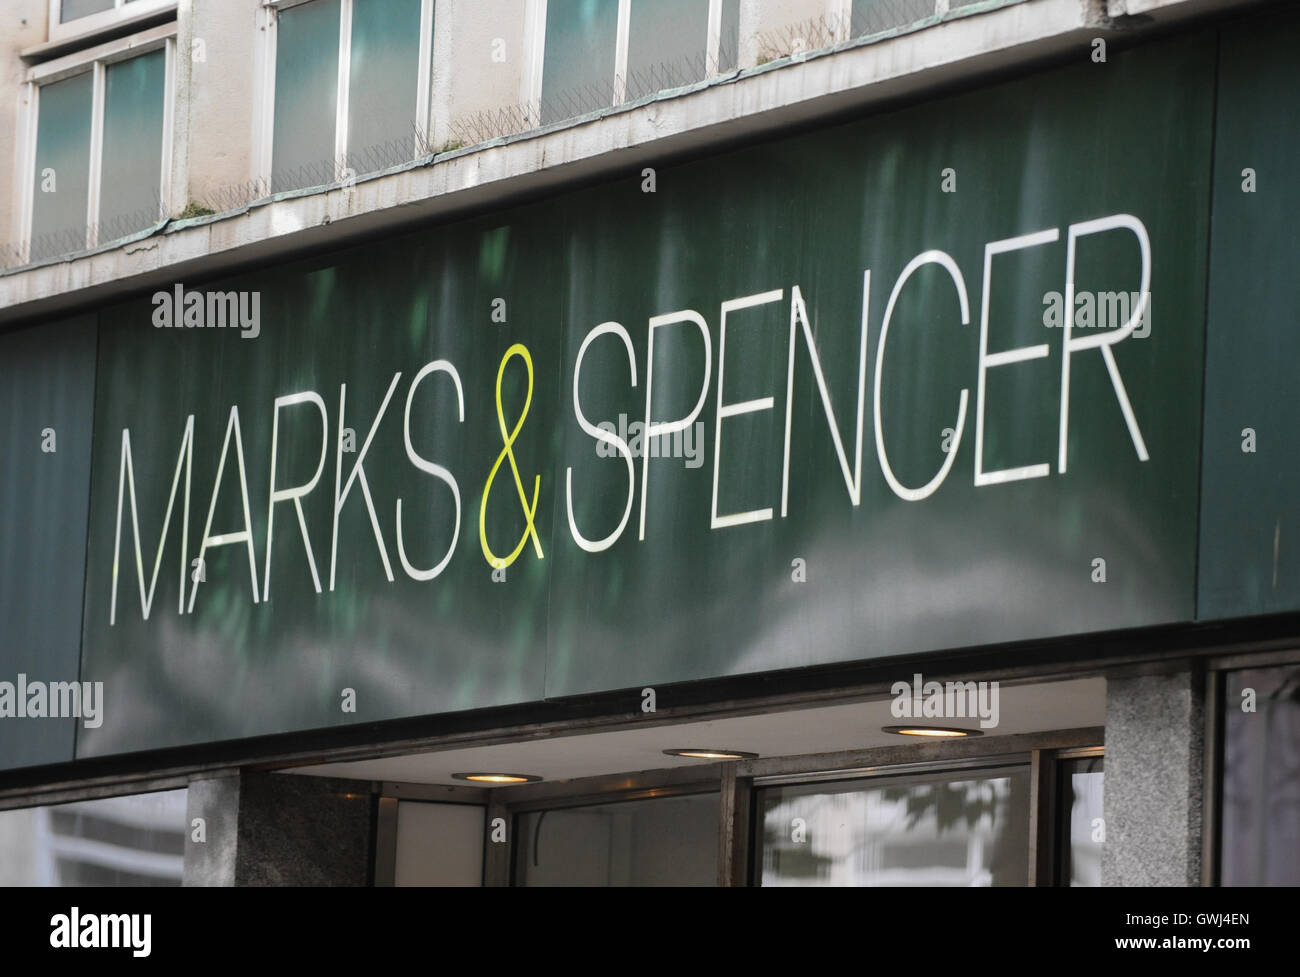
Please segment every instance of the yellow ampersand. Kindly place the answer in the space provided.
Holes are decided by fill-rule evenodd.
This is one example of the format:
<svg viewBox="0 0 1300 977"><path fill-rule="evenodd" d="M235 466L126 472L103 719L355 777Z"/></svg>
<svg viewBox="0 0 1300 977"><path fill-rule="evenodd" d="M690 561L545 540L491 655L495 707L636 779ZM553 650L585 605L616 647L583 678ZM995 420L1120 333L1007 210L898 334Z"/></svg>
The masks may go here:
<svg viewBox="0 0 1300 977"><path fill-rule="evenodd" d="M508 349L500 364L496 384L496 410L504 446L490 472L484 487L480 510L480 540L483 553L490 566L497 568L507 568L518 558L530 535L539 560L544 557L535 526L535 518L540 492L540 475L536 476L531 502L526 496L512 447L523 425L530 406L533 389L533 368L529 352L523 344L515 344ZM526 528L514 550L504 558L496 556L490 548L486 533L486 509L492 483L503 460L508 458L526 522ZM502 384L507 363L516 356L522 357L527 370L527 391L523 409L513 429L507 433L502 396Z"/></svg>

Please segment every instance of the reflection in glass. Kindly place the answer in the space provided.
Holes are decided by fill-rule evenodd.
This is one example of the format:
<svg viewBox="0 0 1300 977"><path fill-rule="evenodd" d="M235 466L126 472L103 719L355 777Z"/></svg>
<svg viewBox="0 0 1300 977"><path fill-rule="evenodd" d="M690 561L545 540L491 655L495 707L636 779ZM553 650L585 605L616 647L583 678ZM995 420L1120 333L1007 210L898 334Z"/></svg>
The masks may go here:
<svg viewBox="0 0 1300 977"><path fill-rule="evenodd" d="M187 790L178 790L93 800L53 806L0 812L0 886L170 886L181 885L185 845Z"/></svg>
<svg viewBox="0 0 1300 977"><path fill-rule="evenodd" d="M760 885L964 886L1025 885L1028 879L1029 767L1015 767L853 780L768 788L760 791L761 843Z"/></svg>
<svg viewBox="0 0 1300 977"><path fill-rule="evenodd" d="M156 51L107 66L104 101L103 146L101 178L99 243L104 244L148 227L159 220L162 208L160 194L165 81L165 51Z"/></svg>
<svg viewBox="0 0 1300 977"><path fill-rule="evenodd" d="M704 80L706 76L706 52L709 5L695 0L633 0L630 11L627 64L626 99L633 100L656 92L685 86Z"/></svg>
<svg viewBox="0 0 1300 977"><path fill-rule="evenodd" d="M115 0L63 0L60 12L60 22L65 23L91 15L113 9Z"/></svg>
<svg viewBox="0 0 1300 977"><path fill-rule="evenodd" d="M1226 675L1223 722L1224 741L1221 846L1221 883L1225 885L1300 885L1300 665L1234 671Z"/></svg>
<svg viewBox="0 0 1300 977"><path fill-rule="evenodd" d="M426 122L417 119L421 0L353 0L349 65L347 164L359 174L371 173L415 159L417 123L421 130Z"/></svg>
<svg viewBox="0 0 1300 977"><path fill-rule="evenodd" d="M41 86L38 99L37 142L35 160L30 257L33 262L86 248L90 152L92 72L86 71L72 77Z"/></svg>
<svg viewBox="0 0 1300 977"><path fill-rule="evenodd" d="M609 107L613 104L618 8L618 0L548 0L542 86L541 123L546 124Z"/></svg>
<svg viewBox="0 0 1300 977"><path fill-rule="evenodd" d="M725 73L735 69L738 61L739 33L739 0L723 0L720 27L720 40L718 56L718 70Z"/></svg>
<svg viewBox="0 0 1300 977"><path fill-rule="evenodd" d="M519 816L516 825L517 854L514 876L518 885L716 885L719 799L716 792L532 812Z"/></svg>
<svg viewBox="0 0 1300 977"><path fill-rule="evenodd" d="M905 26L934 15L936 7L934 0L853 0L851 18L851 36L862 37ZM955 2L953 6L961 5Z"/></svg>
<svg viewBox="0 0 1300 977"><path fill-rule="evenodd" d="M276 192L330 184L335 180L335 145L340 24L340 0L317 0L279 11L277 22L273 141L272 150L272 190Z"/></svg>
<svg viewBox="0 0 1300 977"><path fill-rule="evenodd" d="M1101 885L1101 854L1104 838L1103 803L1103 774L1104 762L1102 757L1088 757L1063 762L1060 767L1063 791L1063 810L1067 816L1066 833L1068 844L1062 848L1063 865L1060 877L1070 886L1097 887Z"/></svg>

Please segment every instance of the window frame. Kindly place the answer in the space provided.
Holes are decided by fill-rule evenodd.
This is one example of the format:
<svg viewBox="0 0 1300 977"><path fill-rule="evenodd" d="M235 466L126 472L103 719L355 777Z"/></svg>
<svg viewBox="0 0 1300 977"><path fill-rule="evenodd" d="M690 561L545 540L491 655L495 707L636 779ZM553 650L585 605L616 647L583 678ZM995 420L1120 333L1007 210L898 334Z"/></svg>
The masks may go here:
<svg viewBox="0 0 1300 977"><path fill-rule="evenodd" d="M1065 804L1066 775L1064 766L1071 761L1084 760L1101 760L1103 764L1102 774L1104 779L1105 748L1101 746L1057 750L1052 758L1051 773L1052 781L1047 786L1052 796L1043 798L1048 807L1045 813L1051 823L1044 827L1052 833L1046 838L1052 858L1050 867L1040 863L1040 871L1043 875L1043 885L1070 887L1069 867L1070 825L1070 811Z"/></svg>
<svg viewBox="0 0 1300 977"><path fill-rule="evenodd" d="M1029 817L1029 888L1055 885L1053 867L1057 846L1055 774L1061 760L1105 754L1103 726L1014 734L989 738L881 746L827 754L775 756L595 776L475 790L472 795L462 787L383 784L382 795L404 799L443 799L458 791L470 803L486 795L488 825L502 817L508 826L506 842L491 842L486 834L483 856L485 886L514 886L516 817L531 812L708 792L720 797L718 885L756 885L761 848L759 842L758 791L765 787L984 768L1011 764L1027 766L1030 774Z"/></svg>
<svg viewBox="0 0 1300 977"><path fill-rule="evenodd" d="M111 9L88 15L63 23L61 19L64 0L48 0L48 40L54 44L95 34L157 15L176 12L179 5L178 0L114 0L114 5Z"/></svg>
<svg viewBox="0 0 1300 977"><path fill-rule="evenodd" d="M767 774L752 777L750 788L753 807L750 828L746 885L761 886L763 852L761 794L764 789L792 786L830 785L843 781L872 781L915 776L972 773L987 769L1022 768L1029 779L1027 877L1026 888L1044 884L1035 864L1038 831L1043 819L1042 808L1048 799L1038 790L1040 754L1048 751L1019 749L1008 751L996 750L952 759L922 760L837 767L825 770Z"/></svg>
<svg viewBox="0 0 1300 977"><path fill-rule="evenodd" d="M521 84L521 103L526 106L529 121L533 127L540 126L547 23L548 0L529 0L525 12L525 31L527 58ZM610 109L626 104L627 66L630 41L631 0L618 0L614 74L612 81L613 94ZM709 6L707 22L705 61L706 67L705 82L720 76L721 25L724 0L708 0Z"/></svg>
<svg viewBox="0 0 1300 977"><path fill-rule="evenodd" d="M278 17L280 12L310 3L316 0L261 0L259 13L262 42L258 61L260 78L255 82L254 141L255 180L266 187L268 194L276 192L272 183L275 122L276 64L278 53ZM351 43L354 0L340 0L338 65L334 144L334 180L340 184L346 177ZM431 138L432 66L435 0L420 0L421 5L415 124L422 129L422 138L427 143Z"/></svg>
<svg viewBox="0 0 1300 977"><path fill-rule="evenodd" d="M92 76L91 114L85 243L81 248L66 254L78 254L95 249L108 242L100 242L100 214L106 74L108 66L160 50L164 50L164 82L159 194L161 205L156 223L163 219L171 198L177 27L174 21L141 33L118 39L31 67L26 72L22 83L23 97L18 128L21 176L16 192L22 231L20 263L30 264L36 187L36 162L40 112L40 93L43 86L89 72ZM61 260L65 254L41 260Z"/></svg>
<svg viewBox="0 0 1300 977"><path fill-rule="evenodd" d="M1226 707L1226 692L1229 673L1236 671L1300 665L1300 648L1292 638L1279 648L1254 651L1245 650L1229 651L1210 658L1206 665L1202 726L1203 732L1201 866L1201 885L1205 887L1222 887L1222 871L1224 811L1224 780L1226 773L1226 730L1223 718Z"/></svg>

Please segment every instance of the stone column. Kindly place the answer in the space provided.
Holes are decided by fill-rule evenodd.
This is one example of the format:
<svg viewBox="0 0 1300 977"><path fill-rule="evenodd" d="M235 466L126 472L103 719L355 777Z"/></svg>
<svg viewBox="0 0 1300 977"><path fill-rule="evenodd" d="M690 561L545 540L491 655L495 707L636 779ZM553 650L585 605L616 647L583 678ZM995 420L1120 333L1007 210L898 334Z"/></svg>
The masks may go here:
<svg viewBox="0 0 1300 977"><path fill-rule="evenodd" d="M1105 840L1102 850L1102 885L1107 886L1199 886L1201 877L1205 704L1203 674L1184 661L1176 672L1159 674L1115 673L1107 677L1107 712L1105 734L1104 810Z"/></svg>
<svg viewBox="0 0 1300 977"><path fill-rule="evenodd" d="M183 882L186 886L341 885L366 886L372 883L374 824L374 800L371 783L245 770L235 775L190 783L188 795L187 828ZM201 832L194 819L202 819Z"/></svg>

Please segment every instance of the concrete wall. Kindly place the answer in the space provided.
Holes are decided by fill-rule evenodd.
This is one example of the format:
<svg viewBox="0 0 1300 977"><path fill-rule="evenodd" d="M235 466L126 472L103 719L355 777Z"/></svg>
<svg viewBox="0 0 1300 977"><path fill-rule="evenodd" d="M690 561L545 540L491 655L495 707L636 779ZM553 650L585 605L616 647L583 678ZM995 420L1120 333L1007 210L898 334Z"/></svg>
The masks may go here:
<svg viewBox="0 0 1300 977"><path fill-rule="evenodd" d="M523 0L438 0L435 10L434 59L432 73L432 140L435 150L450 142L471 143L505 133L492 131L498 127L506 128L510 117L525 100L524 81L529 64Z"/></svg>
<svg viewBox="0 0 1300 977"><path fill-rule="evenodd" d="M179 215L191 202L219 212L237 205L242 191L256 176L254 160L258 62L265 33L258 15L259 0L180 0L178 24L173 142L172 195L168 203L171 216Z"/></svg>
<svg viewBox="0 0 1300 977"><path fill-rule="evenodd" d="M810 50L827 45L822 37L835 23L842 5L839 0L741 0L739 15L739 66L743 68L753 67L761 61L775 60L790 54L800 41L804 50Z"/></svg>
<svg viewBox="0 0 1300 977"><path fill-rule="evenodd" d="M700 151L716 140L761 134L850 109L858 110L1008 67L1083 49L1098 34L1107 34L1104 0L1033 0L950 21L937 27L723 81L694 93L613 113L609 117L442 159L437 164L364 181L348 194L330 191L278 202L212 223L171 226L147 241L0 275L0 322L27 320L166 281L193 270L213 275L223 268L300 248L340 245L388 226L474 207L685 151ZM259 0L180 0L175 134L169 207L175 216L191 201L221 213L248 202L257 170L258 91L264 35L255 16ZM440 150L455 139L449 121L507 105L516 112L527 96L529 0L435 0L434 74L431 81L432 147ZM0 93L0 246L16 235L15 132L21 71L17 51L45 39L46 0L9 0L9 32L0 39ZM791 39L847 9L844 0L740 0L741 67L755 66L761 38ZM1152 31L1227 8L1250 7L1250 0L1126 0L1152 4ZM504 61L491 59L497 37L504 41ZM194 40L203 40L204 61L194 62Z"/></svg>
<svg viewBox="0 0 1300 977"><path fill-rule="evenodd" d="M19 123L25 117L26 91L23 83L27 66L18 55L20 51L44 42L47 36L48 0L5 0L3 16L4 32L0 50L0 250L15 244L24 236L21 224L21 189L19 185L25 162L20 156ZM0 254L0 264L4 264L4 256Z"/></svg>

